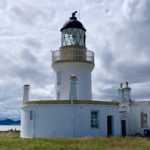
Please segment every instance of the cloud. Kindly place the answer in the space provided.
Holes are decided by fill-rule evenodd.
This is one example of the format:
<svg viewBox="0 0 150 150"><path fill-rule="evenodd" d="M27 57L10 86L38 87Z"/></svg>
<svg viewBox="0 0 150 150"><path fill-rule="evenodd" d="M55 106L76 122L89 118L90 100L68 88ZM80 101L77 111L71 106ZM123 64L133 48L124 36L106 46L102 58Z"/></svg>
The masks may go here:
<svg viewBox="0 0 150 150"><path fill-rule="evenodd" d="M23 41L26 43L23 43L27 46L33 48L31 49L35 48L33 49L39 49L43 46L41 46L41 42L39 41L34 37L35 38L27 38Z"/></svg>
<svg viewBox="0 0 150 150"><path fill-rule="evenodd" d="M142 82L146 86L150 80L149 76L150 66L150 59L149 46L150 38L148 33L149 29L149 12L148 14L150 4L149 1L131 0L127 0L121 3L120 6L116 11L116 13L110 11L110 16L106 16L107 19L104 23L100 24L99 28L101 27L102 33L100 30L97 35L98 39L94 38L94 33L92 38L93 38L92 42L96 41L93 45L95 50L98 46L100 50L95 52L98 60L99 56L99 66L94 69L99 70L94 72L94 80L93 87L95 87L95 83L100 85L95 88L102 86L99 91L101 96L105 95L104 98L110 98L108 92L111 88L106 85L110 84L114 87L120 82L124 82L127 81L131 82L134 88L139 88ZM147 90L147 92L139 92L138 95L140 98L147 99L149 98L149 94ZM136 93L138 91L133 89L133 99L137 98ZM96 83L99 74L99 78L103 84ZM111 94L114 95L115 90L112 90ZM135 82L137 86L134 86ZM111 11L111 6L110 9ZM112 17L113 14L113 19ZM98 51L98 56L97 54Z"/></svg>
<svg viewBox="0 0 150 150"><path fill-rule="evenodd" d="M149 49L150 45L150 35L148 34L150 30L150 14L149 10L150 2L149 0L126 0L122 1L118 0L113 1L107 0L101 0L93 1L89 0L71 1L65 0L62 2L58 0L53 1L49 0L41 1L43 0L32 0L28 1L24 0L10 0L0 0L0 18L1 22L0 27L0 50L1 54L0 65L0 104L2 107L0 114L3 117L20 117L20 104L22 100L22 86L27 83L31 85L31 99L50 99L54 98L55 89L54 84L55 75L51 67L51 54L50 50L57 50L60 46L60 29L69 18L72 11L80 9L80 20L87 30L87 39L86 43L88 49L95 52L95 68L92 75L93 99L104 100L113 99L118 95L116 90L121 82L129 81L129 85L132 89L132 97L136 100L150 99L149 91L150 87L150 58L150 53Z"/></svg>
<svg viewBox="0 0 150 150"><path fill-rule="evenodd" d="M44 21L45 14L44 13L44 12L36 7L25 2L19 2L21 3L16 3L16 5L11 4L9 8L9 13L11 21L13 19L19 23L21 23L21 25L28 25L33 27L34 26L40 25L41 22Z"/></svg>
<svg viewBox="0 0 150 150"><path fill-rule="evenodd" d="M1 9L0 10L6 9L7 8L7 4L8 4L7 0L1 0L0 3L0 7Z"/></svg>
<svg viewBox="0 0 150 150"><path fill-rule="evenodd" d="M140 23L150 21L150 17L149 13L150 11L149 9L150 1L146 0L127 0L124 2L123 9L122 8L124 15L129 22L134 23Z"/></svg>

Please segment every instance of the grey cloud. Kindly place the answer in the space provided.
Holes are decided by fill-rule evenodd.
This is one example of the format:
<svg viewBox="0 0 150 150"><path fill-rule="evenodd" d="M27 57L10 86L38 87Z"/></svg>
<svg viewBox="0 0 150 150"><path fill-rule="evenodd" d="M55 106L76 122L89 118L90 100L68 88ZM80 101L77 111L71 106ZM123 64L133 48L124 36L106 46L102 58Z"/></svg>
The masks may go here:
<svg viewBox="0 0 150 150"><path fill-rule="evenodd" d="M14 8L10 8L12 9L10 10L12 14L11 14L14 20L15 18L16 22L18 19L20 22L24 22L22 23L32 25L33 23L32 17L26 14L26 12L21 9L17 7L12 7Z"/></svg>
<svg viewBox="0 0 150 150"><path fill-rule="evenodd" d="M1 0L0 3L0 8L1 10L5 9L8 5L8 4L7 0Z"/></svg>
<svg viewBox="0 0 150 150"><path fill-rule="evenodd" d="M150 21L150 11L149 9L150 5L150 1L146 0L126 0L125 2L124 0L123 10L125 17L130 20L131 23L138 23Z"/></svg>
<svg viewBox="0 0 150 150"><path fill-rule="evenodd" d="M22 6L24 7L16 6L18 5L14 6L16 5L10 7L10 18L16 21L19 21L20 23L24 23L23 24L32 26L32 25L36 26L37 25L42 21L44 20L45 15L42 11L37 8L32 6L33 5L29 5L25 3L22 3Z"/></svg>
<svg viewBox="0 0 150 150"><path fill-rule="evenodd" d="M40 49L41 47L42 46L40 41L39 41L35 38L26 38L25 41L25 45L27 45L29 47L37 49Z"/></svg>
<svg viewBox="0 0 150 150"><path fill-rule="evenodd" d="M102 62L103 68L109 72L111 70L112 66L114 60L113 55L110 49L112 48L108 46L110 45L108 45L105 49L104 47L104 51L101 55Z"/></svg>
<svg viewBox="0 0 150 150"><path fill-rule="evenodd" d="M35 63L37 63L37 59L35 55L35 54L32 53L31 49L23 49L21 56L21 57L24 61L24 62L29 64L30 62L31 65Z"/></svg>
<svg viewBox="0 0 150 150"><path fill-rule="evenodd" d="M36 56L38 56L37 53L34 53L33 54L32 49L24 49L22 52L20 57L23 62L24 66L23 64L22 66L18 64L17 67L15 64L13 69L15 73L15 74L21 78L21 79L26 81L26 80L32 83L33 83L38 86L39 85L47 84L49 82L50 78L51 77L52 77L49 71L49 64L48 66L47 61L50 62L46 59L45 61L43 57L43 59L40 59Z"/></svg>
<svg viewBox="0 0 150 150"><path fill-rule="evenodd" d="M101 34L99 39L108 39L103 41L102 52L98 54L97 59L101 59L100 61L101 63L98 71L93 72L98 76L94 81L93 86L97 82L99 77L100 82L106 85L115 85L119 82L123 82L128 81L132 83L145 83L144 85L148 90L149 85L147 85L150 80L149 73L150 75L150 53L149 49L150 45L149 46L150 41L149 30L149 23L150 25L149 19L150 13L148 13L149 9L149 4L150 4L148 0L143 1L137 0L126 0L122 3L123 7L120 7L116 16L114 14L114 18L109 20L109 26L107 23ZM99 92L95 92L95 88L100 88L99 93L99 97L108 97L107 94L108 92L112 100L114 97L114 90L111 91L109 87L108 88L110 91L102 87L100 89L101 83L93 89L94 94ZM137 94L139 86L139 84L133 89L134 93L134 98L137 98L136 93L140 99L144 99L149 97L149 91L145 89L145 92L141 91L141 94ZM109 49L103 45L107 45L107 43L111 43L110 49ZM121 12L123 8L123 15L127 18L123 18ZM138 18L138 14L140 14L140 18ZM112 32L107 32L110 30Z"/></svg>
<svg viewBox="0 0 150 150"><path fill-rule="evenodd" d="M49 78L49 75L44 72L39 70L41 68L38 68L38 69L33 66L34 67L25 66L27 67L20 68L16 70L16 74L20 76L22 79L22 80L27 81L28 81L37 85L38 86L40 84L46 84Z"/></svg>
<svg viewBox="0 0 150 150"><path fill-rule="evenodd" d="M142 64L144 65L140 64L139 65L137 64L132 64L132 61L129 62L125 63L127 64L120 64L119 66L119 63L117 67L116 65L117 72L118 71L120 75L119 79L120 77L123 81L126 80L127 80L133 83L138 83L150 81L150 65L148 64Z"/></svg>
<svg viewBox="0 0 150 150"><path fill-rule="evenodd" d="M111 100L116 98L117 96L117 89L119 85L118 86L118 82L117 84L112 82L113 83L108 83L104 81L105 82L101 82L93 83L94 88L93 95L93 99L102 100Z"/></svg>
<svg viewBox="0 0 150 150"><path fill-rule="evenodd" d="M131 95L133 99L138 101L139 100L150 100L150 91L149 93L150 82L147 82L143 83L134 83L130 85L129 83L129 87L130 86L132 90L131 91Z"/></svg>
<svg viewBox="0 0 150 150"><path fill-rule="evenodd" d="M0 87L0 104L1 108L0 111L1 117L6 118L8 117L13 118L18 118L20 115L20 110L19 108L21 103L21 99L22 93L21 89L18 85L17 80L14 79L14 80L13 84L11 79L6 80L8 81L4 80L2 85Z"/></svg>

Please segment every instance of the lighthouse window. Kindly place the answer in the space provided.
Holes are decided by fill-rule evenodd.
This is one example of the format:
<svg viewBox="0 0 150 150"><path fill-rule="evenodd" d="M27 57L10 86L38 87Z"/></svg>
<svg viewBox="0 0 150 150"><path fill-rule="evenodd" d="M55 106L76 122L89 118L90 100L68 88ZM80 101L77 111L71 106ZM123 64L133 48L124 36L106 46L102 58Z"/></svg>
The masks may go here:
<svg viewBox="0 0 150 150"><path fill-rule="evenodd" d="M91 128L99 128L99 112L97 111L91 111Z"/></svg>
<svg viewBox="0 0 150 150"><path fill-rule="evenodd" d="M29 113L30 117L30 120L33 120L33 111L30 111L30 115Z"/></svg>
<svg viewBox="0 0 150 150"><path fill-rule="evenodd" d="M60 85L61 83L61 71L58 71L57 74L57 85Z"/></svg>
<svg viewBox="0 0 150 150"><path fill-rule="evenodd" d="M62 39L62 46L73 45L77 45L84 46L85 44L85 31L81 30L83 29L73 28L67 28L69 29L64 29L62 33L62 37L61 35Z"/></svg>

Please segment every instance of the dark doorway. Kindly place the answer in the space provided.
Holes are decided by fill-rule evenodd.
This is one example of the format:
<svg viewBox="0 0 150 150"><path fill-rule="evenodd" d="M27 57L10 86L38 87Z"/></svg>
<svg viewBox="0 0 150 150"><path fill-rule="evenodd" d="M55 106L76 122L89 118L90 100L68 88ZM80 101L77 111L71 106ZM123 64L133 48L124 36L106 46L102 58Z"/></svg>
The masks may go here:
<svg viewBox="0 0 150 150"><path fill-rule="evenodd" d="M107 116L107 136L112 136L113 134L113 116Z"/></svg>
<svg viewBox="0 0 150 150"><path fill-rule="evenodd" d="M126 120L121 120L121 128L122 136L126 136Z"/></svg>

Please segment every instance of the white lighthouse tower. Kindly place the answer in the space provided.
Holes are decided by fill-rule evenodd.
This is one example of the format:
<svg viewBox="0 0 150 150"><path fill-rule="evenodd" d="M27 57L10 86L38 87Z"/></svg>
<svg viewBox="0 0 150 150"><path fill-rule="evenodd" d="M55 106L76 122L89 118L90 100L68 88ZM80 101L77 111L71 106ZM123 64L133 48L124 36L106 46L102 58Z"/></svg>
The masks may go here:
<svg viewBox="0 0 150 150"><path fill-rule="evenodd" d="M52 67L54 70L56 74L56 80L55 84L56 90L56 99L59 100L70 100L70 78L73 74L78 79L76 87L76 100L92 100L91 78L91 73L94 67L94 53L91 51L87 50L86 45L86 30L82 24L82 23L78 21L75 15L78 11L75 11L70 18L63 26L60 31L61 31L61 45L60 49L52 52Z"/></svg>

